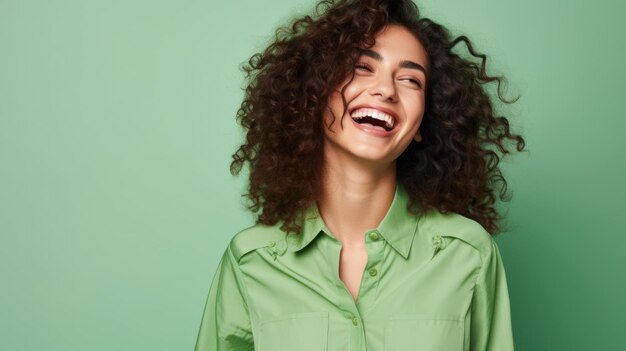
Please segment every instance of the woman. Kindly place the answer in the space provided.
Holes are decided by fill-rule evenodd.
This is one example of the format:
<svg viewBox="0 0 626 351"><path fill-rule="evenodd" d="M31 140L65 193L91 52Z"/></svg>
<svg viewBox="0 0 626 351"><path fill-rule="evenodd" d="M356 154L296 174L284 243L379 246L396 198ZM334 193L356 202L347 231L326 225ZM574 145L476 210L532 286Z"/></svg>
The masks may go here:
<svg viewBox="0 0 626 351"><path fill-rule="evenodd" d="M297 19L289 29L279 30L275 41L261 54L254 55L246 68L250 81L237 118L247 130L246 141L235 154L230 170L237 175L246 161L250 164L249 209L260 213L257 224L236 234L224 253L211 286L196 346L196 351L221 350L513 350L508 293L500 255L491 235L500 231L495 201L506 196L506 183L498 167L501 155L509 152L507 141L514 141L517 151L524 149L524 139L510 132L506 118L494 116L493 103L481 84L502 81L485 73L486 56L476 53L465 36L451 41L445 28L421 16L413 3L406 0L364 0L360 1L321 1L317 16ZM459 56L451 50L462 41L472 56L481 59L480 65Z"/></svg>

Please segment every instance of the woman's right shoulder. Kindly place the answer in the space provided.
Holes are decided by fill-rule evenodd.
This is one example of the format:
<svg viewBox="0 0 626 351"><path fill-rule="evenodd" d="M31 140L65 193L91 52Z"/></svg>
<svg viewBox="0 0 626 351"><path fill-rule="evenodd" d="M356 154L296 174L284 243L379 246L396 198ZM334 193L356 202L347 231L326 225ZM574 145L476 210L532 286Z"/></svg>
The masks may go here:
<svg viewBox="0 0 626 351"><path fill-rule="evenodd" d="M229 247L238 264L242 256L261 248L268 247L274 247L286 241L286 233L280 229L280 222L274 225L255 224L240 231L233 236L229 244Z"/></svg>

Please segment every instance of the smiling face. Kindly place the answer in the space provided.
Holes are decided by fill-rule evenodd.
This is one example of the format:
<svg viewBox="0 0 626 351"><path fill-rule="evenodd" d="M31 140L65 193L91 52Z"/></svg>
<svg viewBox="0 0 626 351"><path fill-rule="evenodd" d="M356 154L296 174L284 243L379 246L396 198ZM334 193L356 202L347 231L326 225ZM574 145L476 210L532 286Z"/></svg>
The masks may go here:
<svg viewBox="0 0 626 351"><path fill-rule="evenodd" d="M428 68L426 51L413 34L400 25L389 25L376 35L375 46L363 51L355 66L355 74L351 82L349 76L328 99L328 106L337 118L333 123L332 114L328 111L324 114L325 149L326 157L330 153L372 161L389 163L395 161L406 148L412 140L421 141L419 130L425 107L427 74ZM345 113L341 94L343 88L347 105Z"/></svg>

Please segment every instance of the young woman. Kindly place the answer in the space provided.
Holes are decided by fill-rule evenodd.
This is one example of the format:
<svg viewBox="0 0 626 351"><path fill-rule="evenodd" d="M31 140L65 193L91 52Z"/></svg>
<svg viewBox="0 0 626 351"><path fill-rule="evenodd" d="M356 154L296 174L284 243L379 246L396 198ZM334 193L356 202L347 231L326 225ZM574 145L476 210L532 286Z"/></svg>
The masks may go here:
<svg viewBox="0 0 626 351"><path fill-rule="evenodd" d="M452 40L444 27L420 15L411 0L321 1L317 16L297 19L290 28L279 30L275 41L262 53L253 56L246 68L250 81L237 118L247 130L247 140L234 155L231 171L236 175L247 161L250 167L249 208L259 214L257 224L236 234L226 249L212 283L196 345L196 351L223 350L337 350L425 350L432 351L477 350L513 351L509 302L504 269L492 235L500 231L495 201L506 196L506 183L498 167L500 157L509 151L511 141L519 152L525 147L523 138L510 132L507 118L495 116L492 101L482 84L502 81L485 73L486 56L476 53L466 36ZM452 51L461 42L478 64Z"/></svg>

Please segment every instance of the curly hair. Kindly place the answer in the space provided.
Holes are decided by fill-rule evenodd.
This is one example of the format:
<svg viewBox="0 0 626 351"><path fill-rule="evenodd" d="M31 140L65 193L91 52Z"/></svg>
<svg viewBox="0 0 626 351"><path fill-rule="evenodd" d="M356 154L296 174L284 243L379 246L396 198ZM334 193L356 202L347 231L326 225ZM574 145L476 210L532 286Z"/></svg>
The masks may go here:
<svg viewBox="0 0 626 351"><path fill-rule="evenodd" d="M502 97L503 76L491 76L486 73L486 56L476 51L468 37L460 36L453 39L445 27L427 18L422 18L416 5L409 0L323 0L316 5L315 17L305 16L276 31L275 40L261 53L254 54L242 68L246 74L245 96L237 113L237 120L247 132L245 141L232 156L231 174L238 175L245 163L249 162L248 208L255 213L261 211L256 223L273 225L282 220L281 231L297 233L301 230L304 210L322 193L323 148L324 134L322 116L334 88L348 77L354 77L354 65L362 50L374 46L376 34L388 24L399 24L412 32L425 49L430 63L425 111L421 126L422 142L412 142L397 160L397 181L409 194L408 210L417 215L435 209L443 213L454 212L474 219L493 235L503 230L499 224L501 217L495 206L496 200L509 200L506 181L498 165L502 156L510 152L511 144L520 152L525 148L525 141L520 135L511 133L507 118L495 115L495 107L484 85L497 82L497 98L504 103L516 102ZM472 57L465 58L452 51L461 42Z"/></svg>

